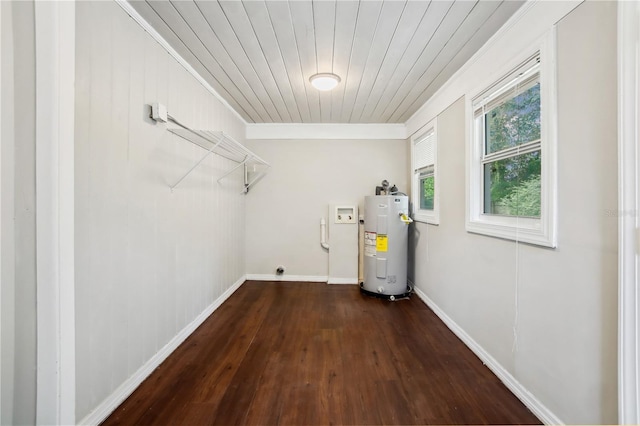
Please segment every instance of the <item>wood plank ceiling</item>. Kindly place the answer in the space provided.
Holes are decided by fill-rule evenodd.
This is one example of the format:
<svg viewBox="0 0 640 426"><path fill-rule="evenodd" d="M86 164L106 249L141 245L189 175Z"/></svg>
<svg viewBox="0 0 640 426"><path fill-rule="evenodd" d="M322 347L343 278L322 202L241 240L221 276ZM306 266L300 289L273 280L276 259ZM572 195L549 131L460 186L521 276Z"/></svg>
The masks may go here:
<svg viewBox="0 0 640 426"><path fill-rule="evenodd" d="M130 0L131 4L248 123L404 123L462 65L492 36L524 2L508 0L401 1L301 0L293 1L271 0L231 1L167 0L137 1ZM339 85L331 92L319 92L309 83L309 77L319 72L333 72L341 78Z"/></svg>

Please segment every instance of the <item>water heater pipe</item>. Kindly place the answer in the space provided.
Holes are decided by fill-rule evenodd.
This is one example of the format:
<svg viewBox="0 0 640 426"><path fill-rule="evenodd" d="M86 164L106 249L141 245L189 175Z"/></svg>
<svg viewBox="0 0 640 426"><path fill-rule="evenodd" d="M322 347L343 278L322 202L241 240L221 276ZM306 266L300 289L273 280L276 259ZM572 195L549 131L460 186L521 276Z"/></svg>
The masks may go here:
<svg viewBox="0 0 640 426"><path fill-rule="evenodd" d="M326 223L324 218L321 218L320 224L321 230L321 245L323 249L329 250L329 245L326 241Z"/></svg>

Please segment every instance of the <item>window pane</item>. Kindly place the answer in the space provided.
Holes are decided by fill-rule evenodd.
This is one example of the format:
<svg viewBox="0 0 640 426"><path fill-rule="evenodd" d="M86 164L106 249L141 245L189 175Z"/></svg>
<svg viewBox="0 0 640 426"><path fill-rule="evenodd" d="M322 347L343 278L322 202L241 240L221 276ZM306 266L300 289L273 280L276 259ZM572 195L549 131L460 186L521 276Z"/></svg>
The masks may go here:
<svg viewBox="0 0 640 426"><path fill-rule="evenodd" d="M538 81L535 85L508 100L485 113L485 152L488 154L540 139L540 85Z"/></svg>
<svg viewBox="0 0 640 426"><path fill-rule="evenodd" d="M434 177L432 174L431 176L421 177L420 180L420 209L425 210L434 210Z"/></svg>
<svg viewBox="0 0 640 426"><path fill-rule="evenodd" d="M515 216L540 217L541 195L540 177L541 173L540 150L484 164L484 213L489 214Z"/></svg>
<svg viewBox="0 0 640 426"><path fill-rule="evenodd" d="M414 169L416 170L435 164L435 133L432 128L425 136L415 143L415 160Z"/></svg>

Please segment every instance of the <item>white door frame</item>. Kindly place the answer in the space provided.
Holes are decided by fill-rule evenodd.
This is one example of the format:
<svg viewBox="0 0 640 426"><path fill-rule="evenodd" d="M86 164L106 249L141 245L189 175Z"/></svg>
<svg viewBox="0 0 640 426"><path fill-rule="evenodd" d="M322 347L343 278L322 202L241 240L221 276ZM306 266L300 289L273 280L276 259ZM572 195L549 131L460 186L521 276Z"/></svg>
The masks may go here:
<svg viewBox="0 0 640 426"><path fill-rule="evenodd" d="M2 67L0 63L0 206L2 206L2 154L2 112ZM0 62L2 59L2 6L0 3ZM2 378L2 340L0 337L0 378ZM2 244L0 244L0 277L2 277L2 261L3 257L2 252ZM2 386L0 386L0 422L2 419ZM2 318L2 286L0 282L0 318ZM2 207L0 209L0 241L2 241Z"/></svg>
<svg viewBox="0 0 640 426"><path fill-rule="evenodd" d="M75 424L75 326L74 283L74 152L75 2L35 1L36 87L36 223L37 315L37 383L36 424Z"/></svg>
<svg viewBox="0 0 640 426"><path fill-rule="evenodd" d="M619 302L618 335L619 339L618 374L619 424L640 424L640 369L639 360L640 330L640 290L638 285L640 274L640 180L640 142L638 138L640 127L640 2L622 1L618 4L618 106L619 224Z"/></svg>

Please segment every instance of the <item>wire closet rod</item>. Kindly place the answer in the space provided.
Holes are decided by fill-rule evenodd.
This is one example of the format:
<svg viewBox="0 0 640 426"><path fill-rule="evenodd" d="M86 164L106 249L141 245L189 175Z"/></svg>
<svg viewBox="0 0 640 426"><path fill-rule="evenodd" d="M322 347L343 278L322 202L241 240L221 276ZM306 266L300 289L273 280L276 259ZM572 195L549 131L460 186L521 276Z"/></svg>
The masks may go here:
<svg viewBox="0 0 640 426"><path fill-rule="evenodd" d="M261 179L266 173L270 165L264 160L222 131L200 130L194 130L187 126L171 115L167 114L167 119L181 128L167 129L172 133L206 150L206 152L197 162L170 187L172 191L178 185L212 153L219 155L238 164L217 179L218 183L238 169L244 166L244 184L242 193L248 192L249 187ZM248 166L263 166L266 170L259 172L255 178L248 182Z"/></svg>
<svg viewBox="0 0 640 426"><path fill-rule="evenodd" d="M223 132L219 131L201 131L192 129L182 123L174 117L169 114L167 116L170 121L199 138L205 139L208 143L214 143L207 135L207 133L214 134L218 138L223 138L232 143L230 144L232 145L226 144L220 147L230 153L242 158L230 157L218 152L215 153L233 161L239 163L244 162L246 156L256 160L256 162L269 166L267 162L255 154ZM174 129L169 129L173 133L192 143L207 149L207 148L199 143L195 142L184 135L180 133L175 132Z"/></svg>

